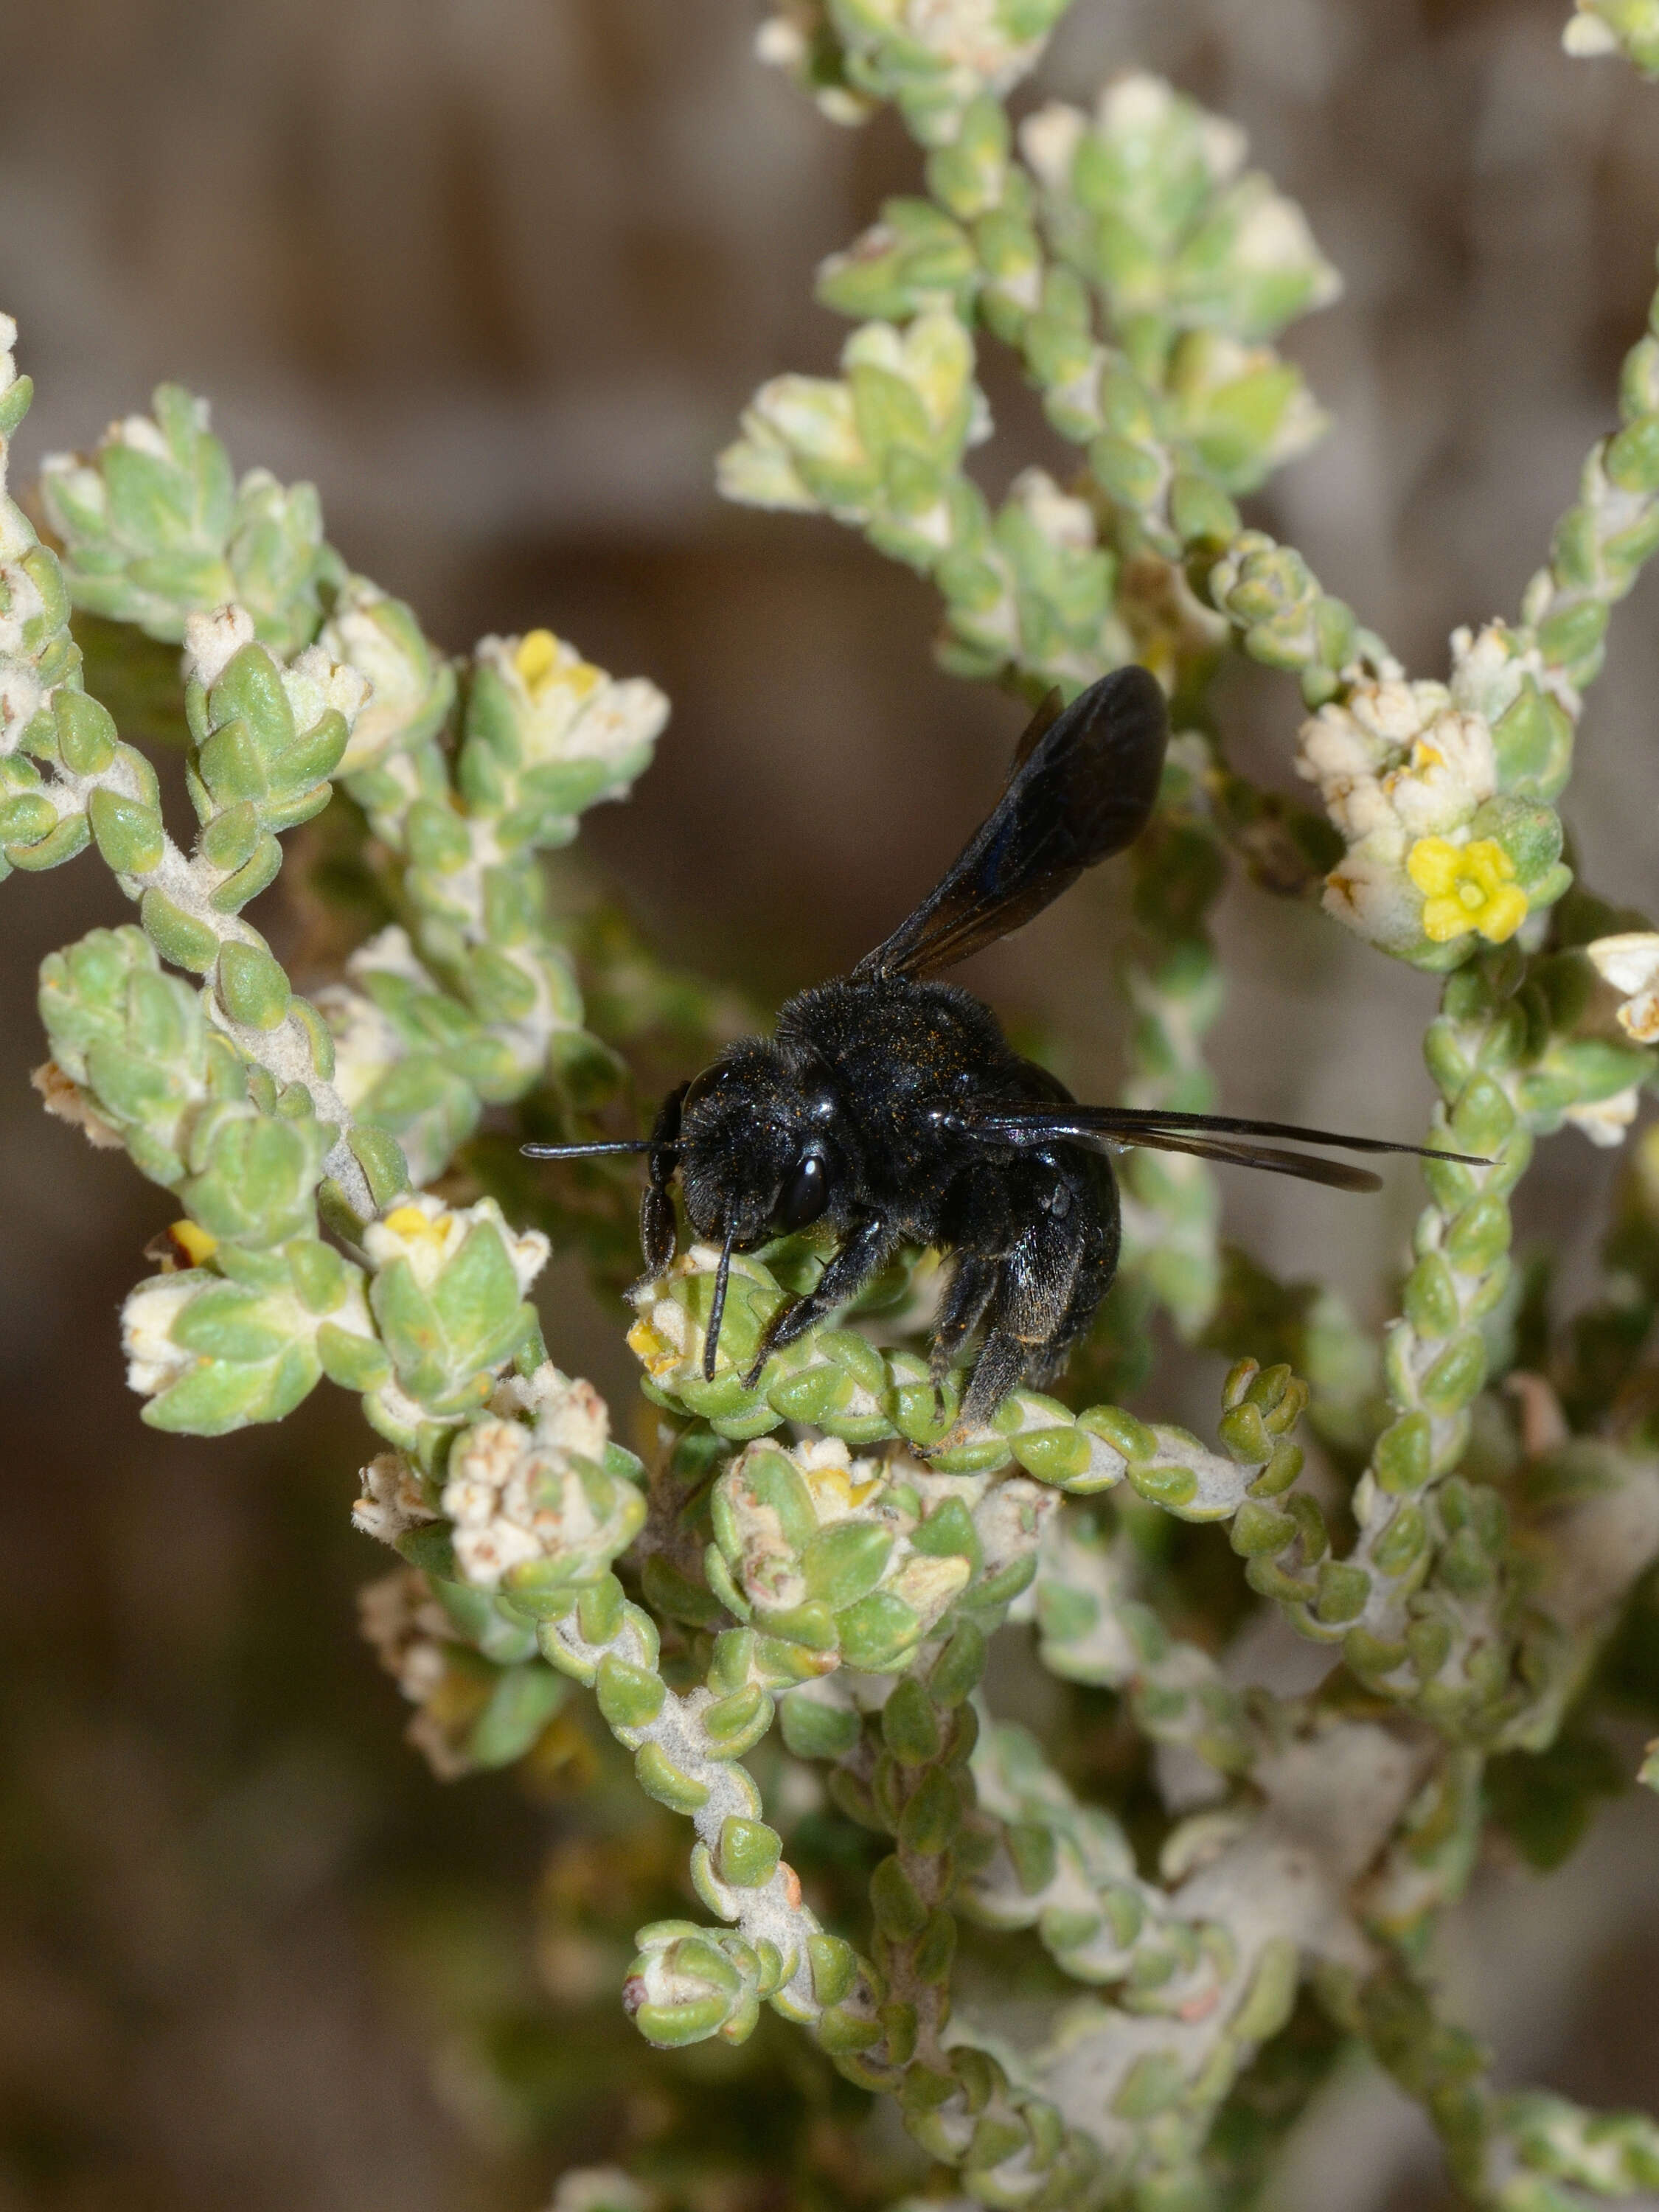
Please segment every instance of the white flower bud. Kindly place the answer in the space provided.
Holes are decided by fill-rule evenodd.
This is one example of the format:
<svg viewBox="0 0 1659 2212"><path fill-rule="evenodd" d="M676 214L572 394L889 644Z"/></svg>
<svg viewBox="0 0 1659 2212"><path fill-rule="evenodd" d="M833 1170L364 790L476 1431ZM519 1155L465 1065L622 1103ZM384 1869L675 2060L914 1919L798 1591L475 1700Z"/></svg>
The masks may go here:
<svg viewBox="0 0 1659 2212"><path fill-rule="evenodd" d="M185 618L185 664L186 676L195 675L208 690L216 684L234 655L255 639L252 617L241 606L229 603L210 611L190 613Z"/></svg>
<svg viewBox="0 0 1659 2212"><path fill-rule="evenodd" d="M1605 1149L1620 1146L1637 1115L1639 1097L1638 1087L1634 1084L1605 1099L1567 1107L1565 1119L1580 1129L1596 1147Z"/></svg>
<svg viewBox="0 0 1659 2212"><path fill-rule="evenodd" d="M126 1298L122 1315L122 1336L129 1388L142 1397L156 1395L198 1364L198 1355L174 1343L170 1334L174 1322L202 1287L199 1277L183 1273L151 1279L137 1288Z"/></svg>
<svg viewBox="0 0 1659 2212"><path fill-rule="evenodd" d="M1382 788L1410 836L1439 835L1468 823L1480 805L1497 790L1497 766L1490 729L1480 715L1448 712L1438 716L1413 742L1407 765L1383 779Z"/></svg>
<svg viewBox="0 0 1659 2212"><path fill-rule="evenodd" d="M1638 932L1614 934L1592 942L1584 949L1601 976L1625 999L1618 1012L1619 1023L1633 1042L1642 1045L1659 1044L1659 933Z"/></svg>
<svg viewBox="0 0 1659 2212"><path fill-rule="evenodd" d="M560 2179L547 2212L651 2212L657 2199L618 2168L606 2166L572 2169Z"/></svg>
<svg viewBox="0 0 1659 2212"><path fill-rule="evenodd" d="M1054 545L1074 550L1094 550L1098 542L1093 514L1086 502L1064 493L1045 470L1032 466L1019 472L1010 487L1010 498L1019 505L1041 534Z"/></svg>
<svg viewBox="0 0 1659 2212"><path fill-rule="evenodd" d="M1581 58L1599 58L1619 52L1618 35L1603 18L1589 13L1578 13L1570 19L1561 33L1562 47L1570 56Z"/></svg>
<svg viewBox="0 0 1659 2212"><path fill-rule="evenodd" d="M370 681L355 667L335 660L321 644L312 644L299 653L283 672L283 683L299 729L310 729L330 708L339 712L349 728L370 694Z"/></svg>
<svg viewBox="0 0 1659 2212"><path fill-rule="evenodd" d="M1067 185L1078 147L1088 128L1087 119L1079 110L1060 102L1049 102L1024 120L1019 130L1019 145L1025 161L1043 184L1054 191L1063 191Z"/></svg>

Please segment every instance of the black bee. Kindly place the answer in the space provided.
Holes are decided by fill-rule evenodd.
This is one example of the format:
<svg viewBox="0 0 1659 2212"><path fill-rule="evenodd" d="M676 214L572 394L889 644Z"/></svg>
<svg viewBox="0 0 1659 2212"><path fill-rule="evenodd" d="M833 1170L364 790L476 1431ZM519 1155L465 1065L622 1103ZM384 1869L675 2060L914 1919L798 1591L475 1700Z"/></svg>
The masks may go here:
<svg viewBox="0 0 1659 2212"><path fill-rule="evenodd" d="M1240 1139L1283 1137L1368 1152L1419 1152L1425 1148L1266 1122L1152 1109L1079 1105L1054 1075L1011 1050L991 1010L962 987L930 978L1025 924L1091 866L1132 844L1153 811L1169 731L1164 696L1150 672L1131 665L1105 676L1065 708L1053 691L1022 736L999 803L938 885L851 974L799 994L782 1007L774 1038L742 1038L664 1102L648 1139L522 1149L545 1158L644 1152L649 1159L640 1230L647 1275L660 1274L676 1249L671 1182L678 1171L694 1231L722 1246L702 1363L713 1380L732 1255L824 1219L840 1240L815 1287L775 1316L745 1380L752 1388L770 1355L850 1300L901 1243L935 1246L955 1255L931 1350L936 1386L976 1332L981 1341L960 1411L963 1425L983 1421L1019 1381L1050 1382L1091 1322L1118 1265L1121 1211L1108 1151L1139 1145L1272 1170L1352 1191L1381 1188L1368 1170Z"/></svg>

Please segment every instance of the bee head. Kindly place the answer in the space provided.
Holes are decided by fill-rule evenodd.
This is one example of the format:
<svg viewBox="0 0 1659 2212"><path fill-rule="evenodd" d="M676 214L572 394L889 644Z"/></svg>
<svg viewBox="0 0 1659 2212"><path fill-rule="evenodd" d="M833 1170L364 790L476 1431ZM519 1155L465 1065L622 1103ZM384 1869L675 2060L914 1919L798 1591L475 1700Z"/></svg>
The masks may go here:
<svg viewBox="0 0 1659 2212"><path fill-rule="evenodd" d="M832 1096L803 1080L769 1041L750 1037L731 1046L689 1089L683 1105L679 1143L681 1182L687 1211L698 1236L718 1241L731 1234L737 1249L750 1249L774 1235L805 1227L831 1208L842 1178L840 1156L825 1127L836 1112Z"/></svg>

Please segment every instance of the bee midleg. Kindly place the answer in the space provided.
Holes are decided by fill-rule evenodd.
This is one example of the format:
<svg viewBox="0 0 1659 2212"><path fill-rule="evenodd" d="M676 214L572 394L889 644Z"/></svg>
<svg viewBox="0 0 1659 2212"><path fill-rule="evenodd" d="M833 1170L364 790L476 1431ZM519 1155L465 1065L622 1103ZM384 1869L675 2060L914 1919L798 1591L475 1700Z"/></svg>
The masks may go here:
<svg viewBox="0 0 1659 2212"><path fill-rule="evenodd" d="M884 1217L872 1214L856 1224L826 1266L814 1289L780 1310L764 1333L754 1362L744 1378L745 1388L754 1388L771 1353L793 1340L852 1297L887 1256L894 1240Z"/></svg>
<svg viewBox="0 0 1659 2212"><path fill-rule="evenodd" d="M684 1082L665 1098L653 1124L647 1158L648 1183L641 1202L640 1231L642 1255L647 1276L661 1275L673 1259L676 1242L675 1217L669 1187L679 1164L679 1139L682 1104L690 1085Z"/></svg>

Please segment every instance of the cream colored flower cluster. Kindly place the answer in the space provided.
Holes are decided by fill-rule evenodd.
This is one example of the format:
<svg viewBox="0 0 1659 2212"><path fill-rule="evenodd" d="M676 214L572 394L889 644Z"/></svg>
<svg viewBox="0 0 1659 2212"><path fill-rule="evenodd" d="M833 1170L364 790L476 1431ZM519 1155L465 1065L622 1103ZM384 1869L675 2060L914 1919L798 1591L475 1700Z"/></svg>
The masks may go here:
<svg viewBox="0 0 1659 2212"><path fill-rule="evenodd" d="M514 1567L580 1553L605 1534L604 1504L582 1481L578 1458L596 1468L603 1460L609 1433L608 1409L590 1383L565 1377L549 1364L539 1370L528 1390L498 1392L493 1417L476 1423L458 1443L451 1457L441 1504L453 1522L456 1560L465 1578L477 1587L495 1589ZM519 1409L534 1412L533 1427L512 1415Z"/></svg>
<svg viewBox="0 0 1659 2212"><path fill-rule="evenodd" d="M1514 863L1495 839L1471 837L1470 826L1482 805L1498 793L1498 769L1491 727L1484 715L1460 706L1447 685L1391 676L1356 683L1343 702L1326 706L1303 726L1297 762L1297 774L1316 785L1350 850L1328 881L1323 903L1334 915L1387 950L1408 952L1423 939L1445 943L1471 930L1496 943L1512 935L1528 914L1527 895L1516 884Z"/></svg>

